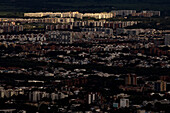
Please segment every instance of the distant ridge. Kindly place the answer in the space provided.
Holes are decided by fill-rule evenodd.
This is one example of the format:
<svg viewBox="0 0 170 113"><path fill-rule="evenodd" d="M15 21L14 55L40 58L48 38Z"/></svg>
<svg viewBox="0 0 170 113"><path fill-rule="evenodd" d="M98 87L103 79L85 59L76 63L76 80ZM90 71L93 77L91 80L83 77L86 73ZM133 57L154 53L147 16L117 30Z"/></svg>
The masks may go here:
<svg viewBox="0 0 170 113"><path fill-rule="evenodd" d="M0 12L5 11L27 12L44 11L72 11L76 10L81 11L92 11L96 12L105 11L109 11L113 9L132 9L141 10L146 9L153 10L170 11L170 0L0 0Z"/></svg>

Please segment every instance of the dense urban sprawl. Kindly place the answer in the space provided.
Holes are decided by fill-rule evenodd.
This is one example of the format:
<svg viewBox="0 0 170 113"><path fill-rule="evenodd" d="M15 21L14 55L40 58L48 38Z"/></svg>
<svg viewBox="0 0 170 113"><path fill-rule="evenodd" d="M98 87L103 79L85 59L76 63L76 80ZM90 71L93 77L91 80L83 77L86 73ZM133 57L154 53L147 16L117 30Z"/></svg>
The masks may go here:
<svg viewBox="0 0 170 113"><path fill-rule="evenodd" d="M110 12L98 13L61 12L49 12L25 13L23 18L0 18L0 105L0 112L11 113L65 113L119 113L166 113L170 112L170 64L170 30L165 28L158 29L157 26L162 26L164 27L162 23L157 21L153 24L150 20L156 18L162 18L160 11L149 11L123 10L115 10Z"/></svg>

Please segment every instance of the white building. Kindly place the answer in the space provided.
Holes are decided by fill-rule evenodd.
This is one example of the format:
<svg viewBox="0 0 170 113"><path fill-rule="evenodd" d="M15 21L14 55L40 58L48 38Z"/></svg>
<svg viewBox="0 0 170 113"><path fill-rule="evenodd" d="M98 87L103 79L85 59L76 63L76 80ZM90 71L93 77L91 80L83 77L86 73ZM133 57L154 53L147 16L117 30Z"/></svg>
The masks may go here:
<svg viewBox="0 0 170 113"><path fill-rule="evenodd" d="M82 18L83 14L78 12L38 12L34 13L24 13L24 16L27 17L41 17L46 16L55 17L55 16L63 18L69 17L69 18L73 17L74 18Z"/></svg>
<svg viewBox="0 0 170 113"><path fill-rule="evenodd" d="M102 33L109 34L113 34L113 29L107 28L102 28L99 27L95 28L83 28L81 29L83 33L84 32L93 32Z"/></svg>
<svg viewBox="0 0 170 113"><path fill-rule="evenodd" d="M117 35L118 34L122 34L135 35L139 35L141 33L145 33L152 34L157 30L153 29L128 29L120 28L116 30Z"/></svg>
<svg viewBox="0 0 170 113"><path fill-rule="evenodd" d="M45 33L49 35L49 40L52 41L56 41L56 43L61 44L71 44L73 41L72 37L72 33L68 31L48 31L50 32Z"/></svg>
<svg viewBox="0 0 170 113"><path fill-rule="evenodd" d="M159 11L142 11L142 13L150 13L154 16L161 16L161 12Z"/></svg>
<svg viewBox="0 0 170 113"><path fill-rule="evenodd" d="M58 98L58 94L54 93L51 93L51 97L52 101L57 100L58 100L59 96Z"/></svg>
<svg viewBox="0 0 170 113"><path fill-rule="evenodd" d="M86 13L82 16L85 17L91 17L97 19L105 19L112 18L113 17L113 13Z"/></svg>
<svg viewBox="0 0 170 113"><path fill-rule="evenodd" d="M128 16L134 13L136 13L136 10L113 10L112 13L117 16Z"/></svg>
<svg viewBox="0 0 170 113"><path fill-rule="evenodd" d="M120 99L120 108L129 107L129 99L125 99L124 98Z"/></svg>
<svg viewBox="0 0 170 113"><path fill-rule="evenodd" d="M5 92L6 91L2 90L0 92L0 98L4 98L5 96Z"/></svg>
<svg viewBox="0 0 170 113"><path fill-rule="evenodd" d="M165 37L165 45L170 45L170 34L166 34Z"/></svg>

